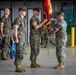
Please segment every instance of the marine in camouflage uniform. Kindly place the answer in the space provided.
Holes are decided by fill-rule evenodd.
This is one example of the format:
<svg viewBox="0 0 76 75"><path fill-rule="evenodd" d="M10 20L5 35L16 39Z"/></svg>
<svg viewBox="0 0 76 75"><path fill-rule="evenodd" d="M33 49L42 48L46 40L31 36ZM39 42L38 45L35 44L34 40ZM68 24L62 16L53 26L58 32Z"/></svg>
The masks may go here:
<svg viewBox="0 0 76 75"><path fill-rule="evenodd" d="M62 20L57 24L56 28L60 29L59 30L58 32L57 30L56 37L56 50L57 58L59 63L62 62L66 61L65 60L65 56L66 58L65 52L64 52L67 40L66 28L67 26L66 22L63 20ZM63 27L63 25L64 25L64 26Z"/></svg>
<svg viewBox="0 0 76 75"><path fill-rule="evenodd" d="M64 13L60 12L57 14L58 22L55 26L55 32L53 33L56 33L56 53L57 59L59 63L60 64L54 67L56 69L60 68L64 68L66 66L64 64L66 56L65 54L65 50L67 39L67 33L66 32L67 24L63 18L62 17L64 16ZM59 18L62 18L62 19L59 20Z"/></svg>
<svg viewBox="0 0 76 75"><path fill-rule="evenodd" d="M2 16L0 24L1 25L1 29L2 41L2 59L6 60L10 59L8 57L8 55L10 48L10 36L11 26L11 22L9 17L10 11L8 8L5 8L4 12L4 16ZM7 14L7 18L6 16Z"/></svg>
<svg viewBox="0 0 76 75"><path fill-rule="evenodd" d="M13 34L16 34L15 36L15 41L17 44L16 48L17 46L16 53L15 60L14 64L16 65L16 70L14 71L19 72L25 72L27 70L21 67L21 62L23 59L24 58L23 54L25 47L24 49L25 45L25 36L26 28L26 24L24 16L26 15L26 12L24 7L20 7L22 8L19 8L19 16L15 19L13 24L15 29L14 30L14 31L15 33ZM18 30L16 31L15 31L16 28ZM16 32L17 32L17 34L16 33ZM16 41L17 40L19 41Z"/></svg>
<svg viewBox="0 0 76 75"><path fill-rule="evenodd" d="M38 25L39 23L39 19L34 17L35 16L33 16L30 21L30 40L31 52L30 60L36 60L37 57L40 51L39 49L40 41L40 35L39 28L37 31L32 25L33 22L37 22Z"/></svg>
<svg viewBox="0 0 76 75"><path fill-rule="evenodd" d="M39 23L39 19L37 17L39 14L39 8L35 8L33 9L34 15L31 17L30 22L30 41L31 51L30 55L31 65L30 67L32 68L36 68L41 67L40 65L36 63L37 57L39 55L40 51L39 47L40 45L40 38L41 34L39 33L41 33L41 29L42 25L47 21L45 20L41 23Z"/></svg>

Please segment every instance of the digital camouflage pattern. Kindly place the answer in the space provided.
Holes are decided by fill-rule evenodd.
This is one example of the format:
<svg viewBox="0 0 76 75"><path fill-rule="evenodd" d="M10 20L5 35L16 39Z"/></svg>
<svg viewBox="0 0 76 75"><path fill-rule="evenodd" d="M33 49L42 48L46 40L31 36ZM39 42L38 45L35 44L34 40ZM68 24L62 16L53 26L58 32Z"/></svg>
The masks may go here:
<svg viewBox="0 0 76 75"><path fill-rule="evenodd" d="M1 19L1 23L4 23L3 30L3 32L5 36L2 40L2 45L3 43L2 48L2 52L4 52L9 53L10 47L10 36L11 26L11 22L9 17L7 18L6 19L5 14Z"/></svg>
<svg viewBox="0 0 76 75"><path fill-rule="evenodd" d="M56 25L56 29L58 29L58 31L56 33L56 52L57 58L59 63L64 62L65 62L66 55L65 54L65 50L67 39L67 32L66 34L67 23L63 20L59 21Z"/></svg>
<svg viewBox="0 0 76 75"><path fill-rule="evenodd" d="M21 18L21 16L19 16L14 20L14 24L13 22L14 26L18 26L18 30L17 28L18 32L18 36L19 42L17 45L16 53L15 60L15 65L20 65L22 60L23 60L24 56L23 57L23 53L25 49L25 38L26 26L25 18Z"/></svg>
<svg viewBox="0 0 76 75"><path fill-rule="evenodd" d="M36 60L38 55L40 51L39 47L40 43L40 37L41 29L36 29L33 27L33 23L36 22L38 26L39 22L39 19L33 16L32 16L30 20L30 43L31 49L30 58L31 62L32 60Z"/></svg>

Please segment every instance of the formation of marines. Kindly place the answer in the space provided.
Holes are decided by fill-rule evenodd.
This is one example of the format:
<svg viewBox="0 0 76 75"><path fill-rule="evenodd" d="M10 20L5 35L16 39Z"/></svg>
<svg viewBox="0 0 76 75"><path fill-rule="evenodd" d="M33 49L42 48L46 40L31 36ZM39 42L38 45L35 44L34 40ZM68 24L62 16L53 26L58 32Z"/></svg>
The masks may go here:
<svg viewBox="0 0 76 75"><path fill-rule="evenodd" d="M30 67L33 68L38 68L42 66L38 64L37 61L37 56L39 55L40 51L39 46L40 48L40 44L41 32L43 32L42 39L42 47L46 47L46 42L44 45L44 42L47 36L45 32L41 30L44 30L42 29L44 24L47 22L47 19L46 19L41 22L40 22L38 18L40 10L38 9L40 8L34 8L33 11L33 15L30 20L30 49L31 47L30 58L31 63ZM26 69L21 66L21 63L23 59L24 58L23 53L25 49L25 45L26 39L25 40L26 35L25 37L26 29L26 18L25 20L26 12L26 8L24 7L20 7L19 10L19 15L14 21L12 24L13 24L14 36L14 40L17 46L16 48L16 52L15 59L14 63L16 67L15 70L15 72L25 72L28 70ZM67 36L66 32L67 24L64 20L64 13L60 12L61 13L57 13L57 18L58 22L57 24L53 24L51 25L53 28L53 30L49 30L48 34L56 34L56 51L57 59L59 63L58 65L53 68L55 69L64 68L65 66L65 60L66 56L65 53L65 49L67 40ZM1 55L2 53L1 59L5 60L9 60L10 58L9 53L10 55L10 40L11 32L10 34L11 30L11 21L9 17L10 13L10 12L9 8L5 8L4 10L4 14L1 18L0 23L0 32L2 39L2 46L1 51L2 51Z"/></svg>

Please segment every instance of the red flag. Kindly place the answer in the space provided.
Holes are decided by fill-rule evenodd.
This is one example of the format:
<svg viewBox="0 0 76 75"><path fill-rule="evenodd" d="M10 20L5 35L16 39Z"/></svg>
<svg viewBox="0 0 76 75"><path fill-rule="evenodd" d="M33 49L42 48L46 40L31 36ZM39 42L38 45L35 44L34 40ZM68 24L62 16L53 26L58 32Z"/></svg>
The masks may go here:
<svg viewBox="0 0 76 75"><path fill-rule="evenodd" d="M51 22L50 21L52 14L52 9L51 0L44 0L44 19L48 19L47 23L46 24L46 31L48 34L49 30L49 27ZM48 43L48 56L49 54L49 44L50 34L49 36L47 33Z"/></svg>
<svg viewBox="0 0 76 75"><path fill-rule="evenodd" d="M44 0L44 18L47 18L48 19L47 24L47 26L50 22L50 21L52 14L52 7L51 0Z"/></svg>

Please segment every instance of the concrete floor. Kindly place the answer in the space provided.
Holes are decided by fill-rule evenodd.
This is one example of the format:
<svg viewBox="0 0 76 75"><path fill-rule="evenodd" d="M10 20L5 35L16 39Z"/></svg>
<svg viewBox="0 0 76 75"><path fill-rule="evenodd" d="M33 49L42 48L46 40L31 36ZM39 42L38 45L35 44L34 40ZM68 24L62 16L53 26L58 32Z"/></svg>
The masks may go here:
<svg viewBox="0 0 76 75"><path fill-rule="evenodd" d="M13 71L15 71L14 60L15 59L8 60L10 61L0 60L0 75L76 75L76 48L67 47L66 50L66 56L67 54L66 60L66 64L65 62L66 66L64 69L54 69L52 68L58 64L55 53L55 47L51 46L49 52L49 57L48 54L47 48L41 48L41 51L38 57L38 58L37 62L43 67L39 68L30 68L30 63L29 58L30 60L29 56L30 58L30 48L28 45L26 49L28 50L26 50L27 54L27 55L24 54L25 57L23 61L22 62L22 66L25 68L27 68L27 72L21 73L17 73Z"/></svg>

